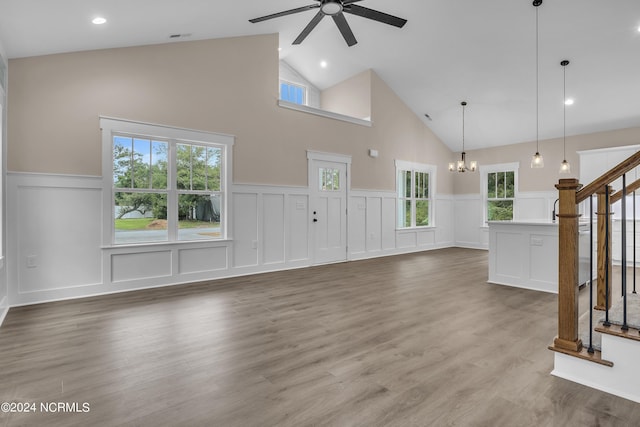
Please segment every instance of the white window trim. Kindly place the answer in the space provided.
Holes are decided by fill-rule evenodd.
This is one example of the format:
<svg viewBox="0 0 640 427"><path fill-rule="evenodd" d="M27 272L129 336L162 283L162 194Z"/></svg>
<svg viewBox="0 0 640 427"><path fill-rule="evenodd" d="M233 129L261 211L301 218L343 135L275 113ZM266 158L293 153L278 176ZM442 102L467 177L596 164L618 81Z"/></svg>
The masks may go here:
<svg viewBox="0 0 640 427"><path fill-rule="evenodd" d="M395 192L396 198L396 206L395 208L396 216L398 211L397 202L399 198L398 195L398 170L410 170L413 172L425 172L429 174L429 226L398 227L398 218L396 217L395 223L396 231L417 230L423 230L437 227L436 226L436 202L436 188L437 166L435 165L405 161L395 159L395 174L396 188ZM412 212L412 218L415 216ZM413 180L413 173L412 175L412 182Z"/></svg>
<svg viewBox="0 0 640 427"><path fill-rule="evenodd" d="M514 196L513 217L514 221L518 217L517 213L519 188L519 162L515 162L511 163L506 163L486 165L480 165L481 183L482 215L482 226L487 228L488 224L487 214L488 204L488 194L487 190L488 178L489 173L510 171L514 171Z"/></svg>
<svg viewBox="0 0 640 427"><path fill-rule="evenodd" d="M102 134L102 165L103 223L102 236L103 248L117 248L131 246L156 246L160 244L179 244L208 243L222 241L231 239L230 234L232 217L231 213L230 194L232 187L232 148L236 138L230 135L135 121L104 116L100 116L99 121ZM113 143L112 139L114 134L128 134L141 135L162 140L170 140L183 142L210 143L225 146L225 152L222 159L221 168L221 175L224 185L222 190L221 205L222 216L221 225L222 234L221 239L196 241L182 241L176 240L175 231L170 224L168 232L169 240L161 242L144 242L129 244L116 244L114 240L113 205L114 194L113 175ZM170 191L175 192L175 188Z"/></svg>

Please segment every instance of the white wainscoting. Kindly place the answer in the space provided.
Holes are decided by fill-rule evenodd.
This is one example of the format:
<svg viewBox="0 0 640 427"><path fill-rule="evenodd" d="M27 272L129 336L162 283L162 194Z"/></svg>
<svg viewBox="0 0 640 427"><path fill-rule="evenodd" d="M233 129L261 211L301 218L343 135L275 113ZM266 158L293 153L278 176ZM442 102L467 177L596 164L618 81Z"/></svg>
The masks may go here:
<svg viewBox="0 0 640 427"><path fill-rule="evenodd" d="M349 235L348 258L352 260L434 249L453 246L453 223L452 218L453 196L437 196L434 201L434 227L406 229L396 229L396 196L395 192L351 190L349 200L349 208L348 231Z"/></svg>
<svg viewBox="0 0 640 427"><path fill-rule="evenodd" d="M480 249L488 249L488 228L484 227L483 210L483 204L480 194L467 194L465 195L456 195L454 201L454 214L455 246L462 247Z"/></svg>
<svg viewBox="0 0 640 427"><path fill-rule="evenodd" d="M230 200L231 216L228 240L188 242L102 247L102 177L22 173L9 173L7 181L7 258L8 296L3 300L0 293L0 317L3 301L6 307L208 280L263 272L305 267L313 264L310 237L309 188L236 184L232 186ZM396 230L396 201L394 192L351 190L348 204L348 259L353 260L454 246L454 196L439 196L434 201L435 226L423 229Z"/></svg>
<svg viewBox="0 0 640 427"><path fill-rule="evenodd" d="M10 306L100 293L102 283L101 216L102 181L100 177L29 174L11 174L7 174L7 252L6 260Z"/></svg>

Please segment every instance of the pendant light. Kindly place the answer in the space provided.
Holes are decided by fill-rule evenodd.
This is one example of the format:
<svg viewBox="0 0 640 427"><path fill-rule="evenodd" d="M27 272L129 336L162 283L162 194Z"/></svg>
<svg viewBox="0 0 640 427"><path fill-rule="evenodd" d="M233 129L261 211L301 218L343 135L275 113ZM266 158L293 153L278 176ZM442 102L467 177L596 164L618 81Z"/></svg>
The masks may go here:
<svg viewBox="0 0 640 427"><path fill-rule="evenodd" d="M560 64L563 68L563 160L560 167L559 173L565 174L570 173L570 165L566 158L566 104L566 67L570 62L567 60L563 60Z"/></svg>
<svg viewBox="0 0 640 427"><path fill-rule="evenodd" d="M464 138L465 130L464 126L465 122L465 107L468 103L462 100L461 104L462 108L462 148L461 159L455 163L449 163L449 171L454 172L452 171L464 172L468 171L475 172L477 168L477 161L470 161L468 168L466 162L466 155L464 145Z"/></svg>
<svg viewBox="0 0 640 427"><path fill-rule="evenodd" d="M536 9L536 152L532 158L530 163L531 168L544 168L544 161L542 156L539 152L539 53L538 20L538 7L542 4L543 0L534 0L533 5Z"/></svg>

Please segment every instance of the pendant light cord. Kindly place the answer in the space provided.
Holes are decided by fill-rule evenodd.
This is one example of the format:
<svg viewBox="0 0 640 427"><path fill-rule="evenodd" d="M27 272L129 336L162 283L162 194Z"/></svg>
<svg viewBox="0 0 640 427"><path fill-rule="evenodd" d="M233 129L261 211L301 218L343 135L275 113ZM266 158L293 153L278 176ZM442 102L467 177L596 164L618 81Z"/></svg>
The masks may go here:
<svg viewBox="0 0 640 427"><path fill-rule="evenodd" d="M563 160L567 161L566 160L566 65L564 65L563 68Z"/></svg>
<svg viewBox="0 0 640 427"><path fill-rule="evenodd" d="M462 114L462 151L464 154L465 150L465 125L464 127L465 121L465 106L463 103Z"/></svg>
<svg viewBox="0 0 640 427"><path fill-rule="evenodd" d="M538 11L538 7L536 7L536 154L539 153L539 40Z"/></svg>

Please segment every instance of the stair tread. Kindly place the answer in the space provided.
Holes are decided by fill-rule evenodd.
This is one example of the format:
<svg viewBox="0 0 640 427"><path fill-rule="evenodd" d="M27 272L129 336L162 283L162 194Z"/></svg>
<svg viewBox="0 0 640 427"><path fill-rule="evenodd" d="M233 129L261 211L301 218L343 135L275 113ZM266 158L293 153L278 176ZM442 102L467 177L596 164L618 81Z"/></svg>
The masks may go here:
<svg viewBox="0 0 640 427"><path fill-rule="evenodd" d="M631 339L636 341L640 341L640 329L632 327L629 327L627 331L623 330L621 325L613 324L609 326L600 325L595 328L595 331L605 334Z"/></svg>
<svg viewBox="0 0 640 427"><path fill-rule="evenodd" d="M597 350L594 350L594 353L589 353L587 348L583 346L583 348L579 351L574 351L561 348L550 345L547 349L557 352L580 358L581 359L586 360L606 366L613 367L613 362L606 360L602 359L601 351Z"/></svg>

